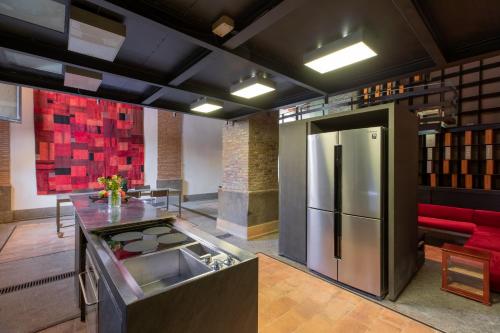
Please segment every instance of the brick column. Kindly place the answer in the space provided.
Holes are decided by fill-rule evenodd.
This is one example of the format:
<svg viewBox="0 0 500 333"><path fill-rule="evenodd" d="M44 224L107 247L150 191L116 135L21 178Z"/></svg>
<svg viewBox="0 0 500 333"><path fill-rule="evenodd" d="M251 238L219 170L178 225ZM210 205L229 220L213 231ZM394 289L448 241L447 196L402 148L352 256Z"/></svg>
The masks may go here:
<svg viewBox="0 0 500 333"><path fill-rule="evenodd" d="M10 166L10 123L6 121L0 121L0 199L0 223L4 222L8 222L12 221L11 200Z"/></svg>
<svg viewBox="0 0 500 333"><path fill-rule="evenodd" d="M279 226L278 213L278 183L277 174L278 152L278 112L266 112L256 114L244 119L229 123L223 128L223 176L222 187L219 191L219 213L217 221L217 227L237 236L248 239L254 238L277 231Z"/></svg>
<svg viewBox="0 0 500 333"><path fill-rule="evenodd" d="M162 110L158 110L158 171L157 184L149 184L153 186L163 187L182 188L182 124L183 118L182 114Z"/></svg>

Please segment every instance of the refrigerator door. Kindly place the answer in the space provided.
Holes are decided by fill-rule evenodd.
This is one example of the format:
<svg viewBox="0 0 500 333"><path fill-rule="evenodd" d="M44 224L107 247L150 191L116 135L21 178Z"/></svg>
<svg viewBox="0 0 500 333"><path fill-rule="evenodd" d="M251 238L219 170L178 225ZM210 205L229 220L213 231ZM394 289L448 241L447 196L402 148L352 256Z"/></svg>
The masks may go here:
<svg viewBox="0 0 500 333"><path fill-rule="evenodd" d="M339 134L339 141L342 146L342 188L341 193L342 213L373 218L382 218L381 196L382 176L382 154L383 132L381 127L374 127L341 131Z"/></svg>
<svg viewBox="0 0 500 333"><path fill-rule="evenodd" d="M341 253L342 259L338 260L338 280L343 283L377 296L382 296L383 292L382 286L381 255L382 257L381 240L381 222L380 220L342 214L341 227L342 232L341 241Z"/></svg>
<svg viewBox="0 0 500 333"><path fill-rule="evenodd" d="M334 257L334 247L335 243L334 234L334 213L326 211L308 208L307 229L307 267L310 269L329 277L333 279L337 279L337 261Z"/></svg>
<svg viewBox="0 0 500 333"><path fill-rule="evenodd" d="M320 209L328 211L333 211L334 199L334 146L338 144L338 132L321 133L308 136L308 162L307 167L308 193L308 207Z"/></svg>

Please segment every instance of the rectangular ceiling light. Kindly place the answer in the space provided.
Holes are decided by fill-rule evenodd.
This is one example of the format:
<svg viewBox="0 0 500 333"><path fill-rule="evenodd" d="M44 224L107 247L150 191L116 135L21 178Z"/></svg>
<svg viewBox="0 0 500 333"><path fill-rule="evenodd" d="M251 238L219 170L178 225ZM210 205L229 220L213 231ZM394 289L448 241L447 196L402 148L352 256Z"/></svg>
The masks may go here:
<svg viewBox="0 0 500 333"><path fill-rule="evenodd" d="M367 46L363 40L362 34L359 32L346 36L345 38L341 39L317 49L309 53L304 56L304 62L306 66L322 74L341 68L366 59L373 57L377 55L371 48Z"/></svg>
<svg viewBox="0 0 500 333"><path fill-rule="evenodd" d="M224 106L221 102L211 99L206 98L202 98L197 101L191 104L190 109L197 112L206 113L212 112L220 109Z"/></svg>
<svg viewBox="0 0 500 333"><path fill-rule="evenodd" d="M61 32L65 31L66 8L63 3L51 0L0 0L0 14L12 17L24 21Z"/></svg>
<svg viewBox="0 0 500 333"><path fill-rule="evenodd" d="M113 61L118 53L125 39L126 33L126 28L123 24L81 9L73 6L71 10L69 25L68 50L79 53L102 59L109 61Z"/></svg>
<svg viewBox="0 0 500 333"><path fill-rule="evenodd" d="M33 69L61 75L62 73L62 65L63 64L37 57L16 52L9 50L4 50L5 57L9 63L21 67L29 68Z"/></svg>
<svg viewBox="0 0 500 333"><path fill-rule="evenodd" d="M248 99L270 92L276 89L275 83L268 79L259 76L255 76L231 86L230 93L234 95Z"/></svg>
<svg viewBox="0 0 500 333"><path fill-rule="evenodd" d="M64 85L69 87L91 91L97 91L102 82L102 73L95 72L79 68L68 66L65 67Z"/></svg>

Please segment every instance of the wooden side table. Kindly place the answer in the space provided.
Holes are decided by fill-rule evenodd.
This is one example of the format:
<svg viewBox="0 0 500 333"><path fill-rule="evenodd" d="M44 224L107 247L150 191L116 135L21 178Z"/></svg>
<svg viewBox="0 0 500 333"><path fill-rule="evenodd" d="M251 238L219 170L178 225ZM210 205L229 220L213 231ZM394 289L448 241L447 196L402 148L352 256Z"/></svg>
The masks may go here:
<svg viewBox="0 0 500 333"><path fill-rule="evenodd" d="M490 300L490 278L489 274L490 264L490 252L482 250L466 248L451 244L444 244L442 251L442 285L441 289L450 292L481 302L487 305L491 305Z"/></svg>

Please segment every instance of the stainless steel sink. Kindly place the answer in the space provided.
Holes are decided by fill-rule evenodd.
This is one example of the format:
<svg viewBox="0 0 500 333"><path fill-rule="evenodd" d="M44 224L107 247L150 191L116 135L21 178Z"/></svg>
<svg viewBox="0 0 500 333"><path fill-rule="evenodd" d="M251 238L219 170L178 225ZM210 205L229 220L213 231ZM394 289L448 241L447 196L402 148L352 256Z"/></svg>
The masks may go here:
<svg viewBox="0 0 500 333"><path fill-rule="evenodd" d="M201 262L196 259L189 253L182 249L176 249L163 252L159 252L127 259L122 262L123 264L135 281L145 294L151 294L204 274L212 270Z"/></svg>

